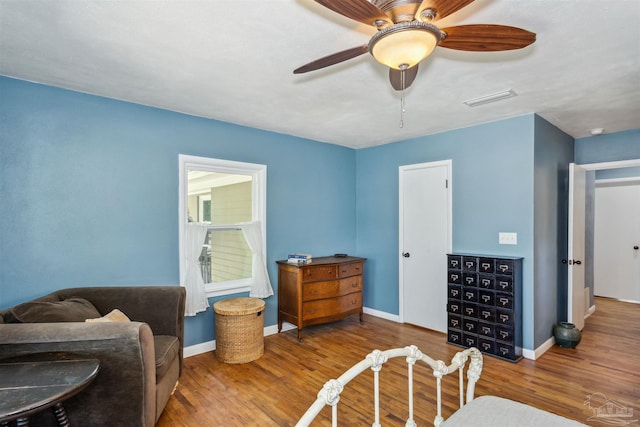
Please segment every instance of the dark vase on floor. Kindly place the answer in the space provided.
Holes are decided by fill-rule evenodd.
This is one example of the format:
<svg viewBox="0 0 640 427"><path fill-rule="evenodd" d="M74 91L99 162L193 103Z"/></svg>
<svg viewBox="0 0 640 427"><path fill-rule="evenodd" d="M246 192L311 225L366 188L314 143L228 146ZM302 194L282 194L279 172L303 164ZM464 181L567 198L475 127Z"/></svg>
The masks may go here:
<svg viewBox="0 0 640 427"><path fill-rule="evenodd" d="M573 348L577 346L581 339L581 334L580 329L576 328L574 324L567 322L559 322L554 328L554 336L557 344L562 347L569 348Z"/></svg>

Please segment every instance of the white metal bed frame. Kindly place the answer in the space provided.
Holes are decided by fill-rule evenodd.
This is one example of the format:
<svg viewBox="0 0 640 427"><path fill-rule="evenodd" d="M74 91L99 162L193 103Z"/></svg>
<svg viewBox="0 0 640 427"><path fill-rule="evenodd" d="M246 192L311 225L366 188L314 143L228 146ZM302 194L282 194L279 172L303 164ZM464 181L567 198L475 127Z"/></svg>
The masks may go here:
<svg viewBox="0 0 640 427"><path fill-rule="evenodd" d="M441 377L459 371L459 395L461 408L467 403L474 399L475 385L481 374L483 363L482 354L475 348L469 348L455 354L449 365L440 360L434 360L420 351L417 347L412 345L407 347L392 349L384 351L375 350L336 379L329 380L318 393L316 400L298 422L295 427L307 427L327 404L332 407L332 427L338 427L338 404L341 394L345 387L350 381L369 368L373 371L374 379L374 422L371 427L380 427L379 392L379 375L383 365L391 358L405 357L408 368L408 417L405 427L417 427L413 417L414 410L413 399L413 367L417 361L423 362L431 368L436 379L437 411L434 421L434 426L438 427L444 421L441 410ZM466 401L464 387L464 368L468 359Z"/></svg>

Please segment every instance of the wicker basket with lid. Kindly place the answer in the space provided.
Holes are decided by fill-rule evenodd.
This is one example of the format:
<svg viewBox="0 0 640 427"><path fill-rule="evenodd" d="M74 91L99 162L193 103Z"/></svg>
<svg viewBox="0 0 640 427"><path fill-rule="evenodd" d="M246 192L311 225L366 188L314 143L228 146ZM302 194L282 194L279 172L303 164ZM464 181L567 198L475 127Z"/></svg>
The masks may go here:
<svg viewBox="0 0 640 427"><path fill-rule="evenodd" d="M257 298L231 298L214 303L216 344L216 356L221 362L233 364L246 363L257 359L264 354L264 320L263 313L266 302Z"/></svg>

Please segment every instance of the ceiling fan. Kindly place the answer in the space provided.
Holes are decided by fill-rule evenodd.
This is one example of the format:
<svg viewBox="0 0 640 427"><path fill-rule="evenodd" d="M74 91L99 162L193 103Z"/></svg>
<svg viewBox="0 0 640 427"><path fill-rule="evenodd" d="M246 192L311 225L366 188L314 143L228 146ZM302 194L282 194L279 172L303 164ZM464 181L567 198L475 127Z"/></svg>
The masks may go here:
<svg viewBox="0 0 640 427"><path fill-rule="evenodd" d="M294 74L300 74L328 67L356 57L368 52L379 62L389 67L389 77L392 87L396 90L403 90L409 87L416 77L419 63L430 55L437 46L464 51L503 51L523 48L533 43L536 39L536 34L520 28L501 25L487 24L465 25L442 28L437 27L434 23L470 4L473 0L314 0L318 3L344 16L362 23L375 27L377 31L371 38L369 43L329 55L306 64L294 70Z"/></svg>

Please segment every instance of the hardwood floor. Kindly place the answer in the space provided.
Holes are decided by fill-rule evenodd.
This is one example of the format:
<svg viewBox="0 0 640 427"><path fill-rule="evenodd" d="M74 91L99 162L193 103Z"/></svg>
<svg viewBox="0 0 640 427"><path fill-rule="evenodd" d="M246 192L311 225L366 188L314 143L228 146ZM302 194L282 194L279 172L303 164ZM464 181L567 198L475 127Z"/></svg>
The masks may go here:
<svg viewBox="0 0 640 427"><path fill-rule="evenodd" d="M298 343L295 330L265 337L265 355L256 361L239 365L231 365L218 362L213 352L187 358L178 389L171 398L157 425L161 427L176 426L293 426L314 400L318 391L328 379L335 378L376 348L382 350L414 344L431 357L448 362L460 348L447 344L444 334L368 316L361 325L355 315L342 321L304 329L304 343ZM587 319L580 344L574 350L554 346L536 361L526 360L512 363L485 356L483 373L476 389L476 396L492 394L518 401L594 426L603 425L600 420L587 421L593 412L583 403L592 393L600 393L634 411L636 419L640 418L640 305L596 298L596 312ZM382 400L387 401L381 410L382 423L386 426L403 426L406 412L406 386L404 361L393 360L386 364L381 373ZM370 373L365 373L349 384L341 397L339 418L344 426L371 425L373 420L371 398L372 382ZM425 367L416 371L416 421L422 426L431 425L435 414L435 385ZM450 392L443 393L443 414L446 418L457 405L457 376L444 381ZM324 409L316 425L330 425L328 418L329 410Z"/></svg>

